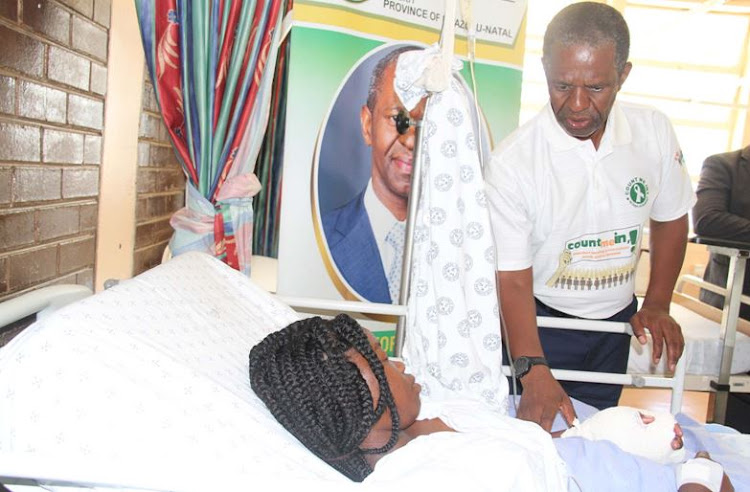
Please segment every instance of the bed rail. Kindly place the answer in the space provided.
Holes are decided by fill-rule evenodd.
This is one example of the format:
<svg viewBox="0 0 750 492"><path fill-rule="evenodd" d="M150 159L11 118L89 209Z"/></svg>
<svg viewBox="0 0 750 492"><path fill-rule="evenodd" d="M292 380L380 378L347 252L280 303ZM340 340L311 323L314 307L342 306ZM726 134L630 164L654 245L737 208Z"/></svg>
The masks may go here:
<svg viewBox="0 0 750 492"><path fill-rule="evenodd" d="M551 369L556 379L561 380L615 384L639 387L670 388L672 392L671 397L670 410L674 415L681 410L685 380L686 360L682 358L678 361L673 376L638 375ZM285 296L277 295L278 299L295 309L316 310L335 313L342 312L397 316L404 320L408 312L406 306L388 304ZM569 329L615 333L633 335L630 323L546 317L537 317L537 326L559 329ZM504 375L510 376L510 367L503 366Z"/></svg>
<svg viewBox="0 0 750 492"><path fill-rule="evenodd" d="M30 291L9 300L0 303L0 328L35 314L40 319L65 305L92 295L92 289L79 285L66 285L49 286Z"/></svg>

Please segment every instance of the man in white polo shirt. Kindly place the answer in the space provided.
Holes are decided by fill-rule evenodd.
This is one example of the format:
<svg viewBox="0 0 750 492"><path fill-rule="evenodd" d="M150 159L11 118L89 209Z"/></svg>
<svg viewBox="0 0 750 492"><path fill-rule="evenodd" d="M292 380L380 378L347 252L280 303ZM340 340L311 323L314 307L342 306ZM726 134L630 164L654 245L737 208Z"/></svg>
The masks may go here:
<svg viewBox="0 0 750 492"><path fill-rule="evenodd" d="M669 316L669 302L684 256L688 228L687 213L695 199L674 130L666 117L654 109L615 102L616 95L629 74L629 31L621 14L605 4L587 2L570 5L558 13L550 23L544 36L543 62L551 101L537 116L500 143L485 171L497 253L499 299L508 334L507 341L523 391L518 416L548 428L559 410L570 423L575 415L568 395L600 408L617 405L622 386L578 383L557 383L547 367L625 373L629 348L629 336L537 328L535 315L621 321L630 321L640 342L645 343L645 327L654 337L653 360L660 359L665 344L669 367L673 367L683 351L684 342L679 325ZM651 276L647 293L640 311L634 297L634 276L644 225L650 229Z"/></svg>

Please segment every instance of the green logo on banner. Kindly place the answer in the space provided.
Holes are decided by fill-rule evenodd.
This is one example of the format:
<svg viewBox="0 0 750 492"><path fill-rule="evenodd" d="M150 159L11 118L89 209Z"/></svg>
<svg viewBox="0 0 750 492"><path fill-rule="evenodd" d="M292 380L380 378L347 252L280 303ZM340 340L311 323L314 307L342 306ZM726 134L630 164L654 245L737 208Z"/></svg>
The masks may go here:
<svg viewBox="0 0 750 492"><path fill-rule="evenodd" d="M639 177L631 179L626 188L626 195L629 202L636 207L641 207L648 202L648 187L645 181Z"/></svg>

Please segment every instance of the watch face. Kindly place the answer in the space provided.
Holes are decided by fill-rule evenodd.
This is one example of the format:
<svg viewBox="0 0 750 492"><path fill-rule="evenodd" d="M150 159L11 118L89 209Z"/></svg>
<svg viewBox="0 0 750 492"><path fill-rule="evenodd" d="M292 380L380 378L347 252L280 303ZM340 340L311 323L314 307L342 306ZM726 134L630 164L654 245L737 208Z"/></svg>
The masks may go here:
<svg viewBox="0 0 750 492"><path fill-rule="evenodd" d="M530 369L530 363L527 358L522 356L514 361L514 367L517 377L520 377L526 374Z"/></svg>

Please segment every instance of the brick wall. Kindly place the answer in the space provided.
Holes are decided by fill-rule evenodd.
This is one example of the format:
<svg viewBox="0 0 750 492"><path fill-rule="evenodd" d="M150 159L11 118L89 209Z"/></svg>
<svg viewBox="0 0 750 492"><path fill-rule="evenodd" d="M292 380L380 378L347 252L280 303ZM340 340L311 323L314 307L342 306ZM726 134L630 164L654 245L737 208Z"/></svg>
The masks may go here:
<svg viewBox="0 0 750 492"><path fill-rule="evenodd" d="M95 258L95 243L103 126L111 0L0 0L0 156L0 299L42 285L54 283L76 283L92 286Z"/></svg>
<svg viewBox="0 0 750 492"><path fill-rule="evenodd" d="M159 114L153 88L147 76L144 82L138 149L136 228L134 260L134 276L160 263L163 252L173 232L169 222L170 215L184 205L185 177L169 140L167 130Z"/></svg>

